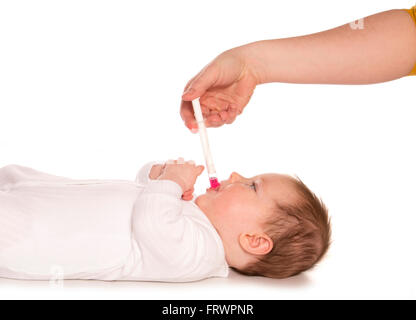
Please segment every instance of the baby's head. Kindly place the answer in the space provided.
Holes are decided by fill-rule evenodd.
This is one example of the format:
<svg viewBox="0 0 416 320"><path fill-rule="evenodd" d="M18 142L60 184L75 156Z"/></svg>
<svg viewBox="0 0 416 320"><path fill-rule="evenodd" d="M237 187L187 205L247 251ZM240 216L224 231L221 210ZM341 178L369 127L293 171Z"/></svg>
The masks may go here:
<svg viewBox="0 0 416 320"><path fill-rule="evenodd" d="M314 266L326 252L329 246L331 233L330 224L326 207L303 183L300 179L280 174L264 174L247 179L236 173L232 173L229 179L221 182L220 188L216 190L209 189L206 193L196 198L196 203L209 219L219 234L223 242L227 261L230 267L244 274L251 275L259 275L274 278L284 278L293 276Z"/></svg>

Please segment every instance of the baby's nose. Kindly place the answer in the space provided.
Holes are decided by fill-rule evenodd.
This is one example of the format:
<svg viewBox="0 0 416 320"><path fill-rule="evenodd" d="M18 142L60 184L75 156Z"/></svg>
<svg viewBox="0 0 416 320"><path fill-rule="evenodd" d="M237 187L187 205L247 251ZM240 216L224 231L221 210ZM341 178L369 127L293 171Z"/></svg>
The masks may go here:
<svg viewBox="0 0 416 320"><path fill-rule="evenodd" d="M228 181L232 183L236 178L236 173L234 172L232 172L229 177L228 180Z"/></svg>
<svg viewBox="0 0 416 320"><path fill-rule="evenodd" d="M229 178L229 181L232 183L244 180L244 178L242 176L235 172L232 172Z"/></svg>

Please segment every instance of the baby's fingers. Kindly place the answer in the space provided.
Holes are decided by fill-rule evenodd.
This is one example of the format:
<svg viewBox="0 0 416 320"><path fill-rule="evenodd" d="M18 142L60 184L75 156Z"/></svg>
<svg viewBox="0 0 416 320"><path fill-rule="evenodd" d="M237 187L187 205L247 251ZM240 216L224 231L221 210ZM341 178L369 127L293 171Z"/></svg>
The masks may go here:
<svg viewBox="0 0 416 320"><path fill-rule="evenodd" d="M204 170L204 166L202 165L200 165L196 167L197 176L199 176Z"/></svg>
<svg viewBox="0 0 416 320"><path fill-rule="evenodd" d="M164 167L165 166L157 164L159 165L153 165L149 174L149 178L152 180L156 180L162 173L164 169Z"/></svg>

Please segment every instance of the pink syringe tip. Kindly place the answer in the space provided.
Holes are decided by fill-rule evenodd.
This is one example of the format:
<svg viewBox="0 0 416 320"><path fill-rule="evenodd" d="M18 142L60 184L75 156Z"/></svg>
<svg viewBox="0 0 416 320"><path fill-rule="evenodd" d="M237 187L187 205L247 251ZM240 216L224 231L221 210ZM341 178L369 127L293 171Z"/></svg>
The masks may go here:
<svg viewBox="0 0 416 320"><path fill-rule="evenodd" d="M216 188L220 187L220 183L219 183L217 178L211 178L209 179L210 181L211 189L218 189Z"/></svg>

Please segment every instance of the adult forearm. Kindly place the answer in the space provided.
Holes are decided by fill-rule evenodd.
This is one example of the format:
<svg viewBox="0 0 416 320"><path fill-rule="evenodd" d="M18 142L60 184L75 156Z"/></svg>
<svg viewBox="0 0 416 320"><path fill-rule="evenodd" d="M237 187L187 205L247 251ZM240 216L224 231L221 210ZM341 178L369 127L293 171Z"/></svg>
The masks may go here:
<svg viewBox="0 0 416 320"><path fill-rule="evenodd" d="M403 10L392 10L373 15L365 18L359 23L345 25L329 30L309 35L282 39L258 41L234 49L243 51L247 59L247 63L259 79L260 83L277 82L304 83L362 84L388 81L408 75L416 63L416 26L409 14Z"/></svg>

